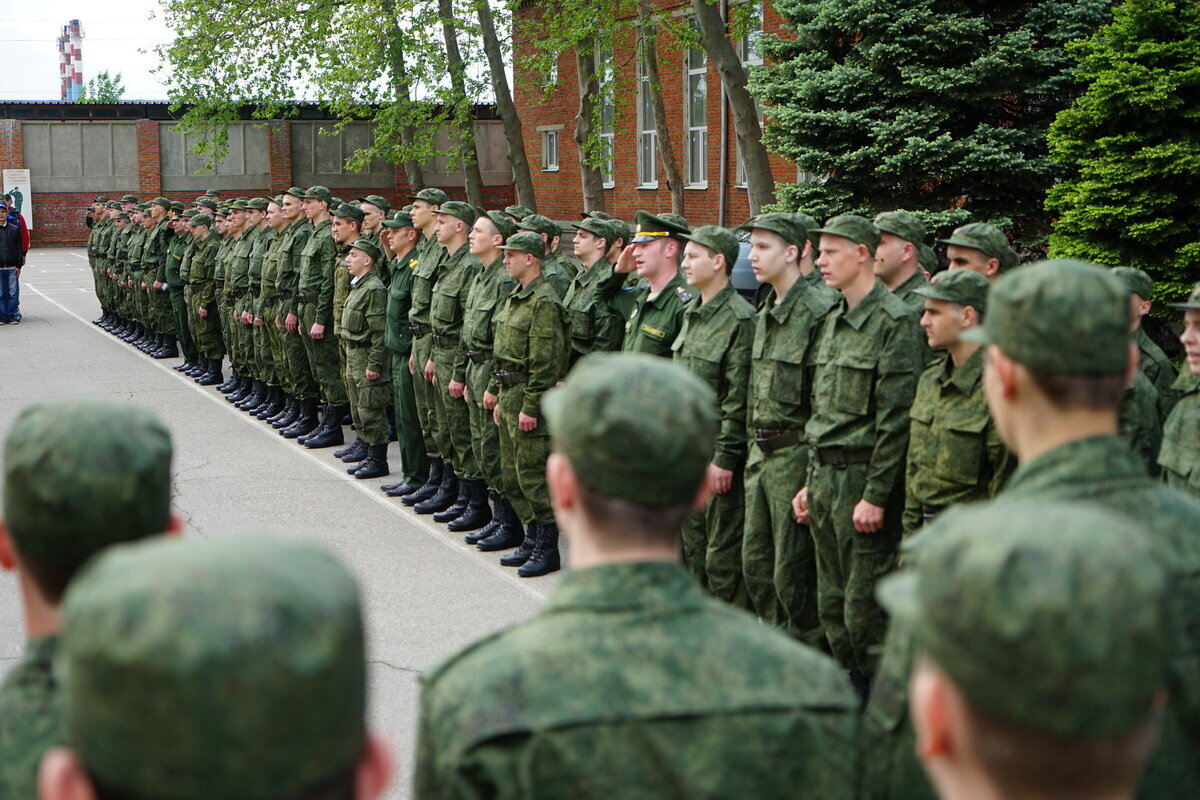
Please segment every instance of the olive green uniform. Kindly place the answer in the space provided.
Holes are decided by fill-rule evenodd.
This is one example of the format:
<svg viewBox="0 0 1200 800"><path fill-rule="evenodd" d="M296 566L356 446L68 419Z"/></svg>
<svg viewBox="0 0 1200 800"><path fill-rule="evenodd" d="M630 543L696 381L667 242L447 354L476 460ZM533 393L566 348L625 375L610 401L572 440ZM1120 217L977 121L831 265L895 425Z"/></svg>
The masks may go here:
<svg viewBox="0 0 1200 800"><path fill-rule="evenodd" d="M390 355L392 370L392 385L397 439L401 457L403 474L409 485L418 486L425 482L428 472L428 458L415 399L414 377L409 370L409 358L412 351L412 333L409 327L409 316L414 269L417 263L415 248L393 260L390 264L386 313L385 346Z"/></svg>
<svg viewBox="0 0 1200 800"><path fill-rule="evenodd" d="M1164 425L1162 445L1158 458L1163 477L1169 485L1200 499L1200 381L1185 369L1173 385L1178 399Z"/></svg>
<svg viewBox="0 0 1200 800"><path fill-rule="evenodd" d="M747 388L754 331L754 309L728 285L706 302L699 295L686 306L681 329L673 345L674 359L712 387L717 397L720 428L712 464L733 473L732 483L727 492L712 496L705 508L695 513L685 522L683 530L683 551L685 563L702 587L718 598L742 607L751 606L742 575L742 549L744 522L744 469L747 455L746 416Z"/></svg>
<svg viewBox="0 0 1200 800"><path fill-rule="evenodd" d="M1134 452L1140 456L1152 475L1159 475L1158 456L1162 441L1162 422L1160 416L1160 396L1148 377L1139 369L1134 375L1131 385L1124 391L1119 409L1119 434L1129 442Z"/></svg>
<svg viewBox="0 0 1200 800"><path fill-rule="evenodd" d="M422 234L417 245L417 264L414 268L410 294L411 298L409 316L410 330L412 334L412 359L414 370L413 379L416 403L427 454L431 458L449 457L447 453L440 453L434 395L436 388L423 378L424 366L431 357L433 350L430 310L437 271L446 254L445 249L435 237Z"/></svg>
<svg viewBox="0 0 1200 800"><path fill-rule="evenodd" d="M657 294L652 293L648 284L629 289L622 286L625 274L614 273L613 278L602 283L598 293L609 301L610 307L625 319L622 347L623 352L640 352L670 358L673 343L682 325L684 306L694 298L681 273L676 272L669 283Z"/></svg>
<svg viewBox="0 0 1200 800"><path fill-rule="evenodd" d="M883 638L887 619L874 598L875 582L895 567L904 499L903 480L911 403L924 361L922 332L912 311L877 279L873 288L854 308L848 308L844 298L825 317L814 349L813 412L806 426L806 438L813 448L807 483L810 524L816 551L819 618L835 659L843 667L870 677L877 657L871 651ZM853 511L861 499L884 509L883 528L873 533L858 533L853 523Z"/></svg>
<svg viewBox="0 0 1200 800"><path fill-rule="evenodd" d="M342 315L341 336L346 345L347 353L345 380L349 396L351 412L358 435L368 446L386 445L388 441L387 408L391 401L390 374L390 360L384 343L386 322L387 290L373 268L351 283ZM364 376L367 370L380 374L374 381Z"/></svg>
<svg viewBox="0 0 1200 800"><path fill-rule="evenodd" d="M424 800L475 797L516 798L764 798L802 795L833 800L850 800L855 792L857 701L844 679L827 657L759 624L743 612L705 596L682 567L667 562L604 565L569 573L552 591L538 617L474 644L423 675L414 797Z"/></svg>
<svg viewBox="0 0 1200 800"><path fill-rule="evenodd" d="M258 261L257 295L254 310L255 315L264 321L256 330L256 335L260 336L261 357L265 363L269 363L270 384L281 388L286 394L294 394L293 386L287 366L283 343L284 331L276 322L280 299L277 279L280 248L287 237L286 231L277 231L272 228L263 240L265 248Z"/></svg>
<svg viewBox="0 0 1200 800"><path fill-rule="evenodd" d="M1145 374L1160 396L1160 419L1166 420L1179 396L1174 386L1178 371L1162 349L1149 336L1141 326L1132 335L1139 349L1139 369Z"/></svg>
<svg viewBox="0 0 1200 800"><path fill-rule="evenodd" d="M331 221L327 219L316 225L301 251L297 290L295 298L304 346L312 372L318 385L322 401L328 406L339 407L347 403L345 386L341 374L338 345L333 326L333 287L335 270L345 269L339 265L331 232ZM311 329L314 324L324 325L325 329L321 339L312 339Z"/></svg>
<svg viewBox="0 0 1200 800"><path fill-rule="evenodd" d="M185 282L182 272L184 257L191 245L189 236L172 235L167 250L163 273L164 281L168 288L168 297L171 304L173 321L180 348L187 363L195 363L197 356L196 348L193 340L185 296Z"/></svg>
<svg viewBox="0 0 1200 800"><path fill-rule="evenodd" d="M229 257L228 279L225 287L230 319L231 362L239 374L260 379L258 364L254 354L252 325L246 325L242 320L242 313L247 310L250 297L250 286L251 256L260 233L257 228L247 228L234 241Z"/></svg>
<svg viewBox="0 0 1200 800"><path fill-rule="evenodd" d="M262 300L264 260L276 237L276 231L268 226L257 230L250 252L247 291L247 295L244 299L243 308L253 319L263 319L263 309ZM265 324L251 324L246 330L248 353L256 371L255 376L267 384L273 386L278 386L278 378Z"/></svg>
<svg viewBox="0 0 1200 800"><path fill-rule="evenodd" d="M29 640L23 657L8 673L0 687L0 797L16 800L31 800L38 796L37 783L38 766L45 752L52 747L65 743L62 715L62 699L58 682L52 670L52 663L58 650L59 636L53 635Z"/></svg>
<svg viewBox="0 0 1200 800"><path fill-rule="evenodd" d="M146 284L147 310L151 327L159 334L173 334L175 330L171 300L168 293L153 287L154 282L165 282L165 266L169 241L175 234L169 227L166 216L149 230L142 251L142 275Z"/></svg>
<svg viewBox="0 0 1200 800"><path fill-rule="evenodd" d="M922 270L918 268L915 273L895 288L891 290L894 295L903 302L919 317L923 313L925 296L916 293L916 290L929 284Z"/></svg>
<svg viewBox="0 0 1200 800"><path fill-rule="evenodd" d="M305 334L299 321L296 334L289 333L286 328L286 320L289 314L299 316L299 305L296 299L303 250L314 228L306 218L301 217L286 228L279 236L280 241L276 254L276 285L279 299L275 321L280 333L290 386L289 392L301 400L316 400L319 396L319 388L308 357L305 344Z"/></svg>
<svg viewBox="0 0 1200 800"><path fill-rule="evenodd" d="M571 324L572 363L590 352L620 350L623 337L624 320L615 314L606 303L599 301L598 290L602 284L613 279L613 266L606 260L602 258L586 269L580 271L572 280L563 299Z"/></svg>
<svg viewBox="0 0 1200 800"><path fill-rule="evenodd" d="M435 366L435 383L431 393L437 421L438 451L454 467L459 478L466 480L479 480L482 476L479 463L472 448L470 414L469 406L463 399L451 397L448 383L465 377L461 365L466 361L466 347L463 341L464 307L470 286L481 269L480 261L469 252L468 244L464 242L455 252L447 253L437 271L429 311L433 345L431 358Z"/></svg>
<svg viewBox="0 0 1200 800"><path fill-rule="evenodd" d="M199 350L207 358L219 362L225 355L224 342L221 332L221 315L217 300L216 261L219 239L214 232L205 239L197 242L191 256L189 268L189 282L191 289L191 300L197 324L196 339ZM199 310L204 308L206 315L201 318Z"/></svg>

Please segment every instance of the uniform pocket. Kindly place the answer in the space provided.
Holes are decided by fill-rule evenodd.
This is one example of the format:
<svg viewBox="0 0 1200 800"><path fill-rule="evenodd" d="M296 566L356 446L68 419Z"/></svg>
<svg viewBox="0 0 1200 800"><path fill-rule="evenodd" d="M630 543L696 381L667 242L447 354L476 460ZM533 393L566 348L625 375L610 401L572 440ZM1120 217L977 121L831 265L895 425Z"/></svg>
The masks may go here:
<svg viewBox="0 0 1200 800"><path fill-rule="evenodd" d="M938 433L937 450L937 468L940 475L947 480L964 485L976 485L979 481L980 467L984 456L985 444L985 431L988 419L956 422L945 427Z"/></svg>
<svg viewBox="0 0 1200 800"><path fill-rule="evenodd" d="M587 309L572 309L570 312L572 335L578 338L590 339L594 336L595 328L594 309L589 308Z"/></svg>
<svg viewBox="0 0 1200 800"><path fill-rule="evenodd" d="M842 412L855 415L865 415L871 411L875 368L875 362L859 360L841 359L831 364L828 368L833 370L833 381L831 401L832 406Z"/></svg>
<svg viewBox="0 0 1200 800"><path fill-rule="evenodd" d="M346 308L343 313L342 325L345 330L351 333L361 333L366 331L367 326L365 313L359 309Z"/></svg>

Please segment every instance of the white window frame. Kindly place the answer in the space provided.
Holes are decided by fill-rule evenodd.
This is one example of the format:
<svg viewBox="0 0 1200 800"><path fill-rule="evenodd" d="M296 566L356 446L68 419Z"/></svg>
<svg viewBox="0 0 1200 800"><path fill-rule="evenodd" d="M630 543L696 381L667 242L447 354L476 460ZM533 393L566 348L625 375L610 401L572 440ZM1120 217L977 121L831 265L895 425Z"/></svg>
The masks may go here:
<svg viewBox="0 0 1200 800"><path fill-rule="evenodd" d="M643 60L639 57L637 61L637 176L639 189L657 189L659 185L658 174L658 154L657 129L653 115L648 81Z"/></svg>
<svg viewBox="0 0 1200 800"><path fill-rule="evenodd" d="M700 189L707 189L707 149L708 127L707 123L708 77L707 53L702 47L688 47L684 54L684 90L683 95L685 188ZM704 87L704 118L701 124L692 117L693 101L693 81ZM694 149L698 150L699 157L695 165L693 160ZM699 56L699 64L694 60ZM696 175L696 166L700 174Z"/></svg>
<svg viewBox="0 0 1200 800"><path fill-rule="evenodd" d="M559 172L560 142L561 138L560 134L565 125L558 125L542 126L538 127L541 140L541 172Z"/></svg>
<svg viewBox="0 0 1200 800"><path fill-rule="evenodd" d="M612 52L603 52L598 55L598 84L600 88L600 131L598 136L606 156L600 168L603 189L615 189L615 99L607 89L613 78L614 65Z"/></svg>

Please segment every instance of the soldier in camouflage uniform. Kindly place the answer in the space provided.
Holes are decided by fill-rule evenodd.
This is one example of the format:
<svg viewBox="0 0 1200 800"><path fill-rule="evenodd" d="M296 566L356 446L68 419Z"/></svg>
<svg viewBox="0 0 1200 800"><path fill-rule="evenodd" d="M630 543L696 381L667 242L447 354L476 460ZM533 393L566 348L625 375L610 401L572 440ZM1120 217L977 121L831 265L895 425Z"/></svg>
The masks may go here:
<svg viewBox="0 0 1200 800"><path fill-rule="evenodd" d="M1132 799L1155 739L1166 694L1169 658L1168 579L1140 523L1087 504L1029 502L953 510L924 534L917 567L880 585L880 596L889 610L912 630L917 657L913 687L914 718L923 766L943 800L975 798L1098 797Z"/></svg>
<svg viewBox="0 0 1200 800"><path fill-rule="evenodd" d="M753 439L748 456L745 485L745 528L742 554L744 578L753 610L768 624L779 627L812 645L824 642L817 620L815 554L808 526L797 521L790 502L804 482L810 456L803 435L811 409L808 360L819 325L834 304L834 294L822 283L818 288L803 277L801 266L811 248L807 220L799 214L774 213L757 216L748 226L751 232L749 260L757 278L770 288L755 319L747 399L748 430Z"/></svg>
<svg viewBox="0 0 1200 800"><path fill-rule="evenodd" d="M1158 751L1152 758L1144 780L1145 797L1182 799L1197 796L1200 773L1200 698L1197 693L1200 646L1200 543L1192 533L1200 527L1200 503L1149 477L1144 466L1117 433L1117 411L1126 380L1133 370L1127 291L1106 269L1076 261L1054 260L1012 271L994 285L988 298L988 315L983 325L964 331L960 338L982 341L986 347L984 388L997 431L1021 464L994 502L1011 509L1039 501L1087 501L1145 524L1173 585L1171 694ZM912 663L912 634L902 619L893 618L864 720L863 798L925 800L934 796L916 760L907 696ZM923 534L911 540L915 549Z"/></svg>
<svg viewBox="0 0 1200 800"><path fill-rule="evenodd" d="M496 368L484 397L484 406L493 408L493 419L499 427L503 489L526 532L517 550L501 559L501 565L518 567L520 577L535 577L560 569L558 531L551 508L546 481L545 466L550 449L548 428L542 419L541 400L544 393L565 377L569 362L569 323L556 291L540 271L544 242L536 233L521 230L498 249L504 250L504 266L510 277L518 283L494 319L494 352Z"/></svg>
<svg viewBox="0 0 1200 800"><path fill-rule="evenodd" d="M903 481L911 404L924 359L924 342L915 314L874 275L874 251L879 241L879 230L865 217L836 216L814 232L821 234L819 266L828 285L843 296L824 319L811 357L815 367L812 395L813 409L804 433L813 450L805 487L796 500L801 522L810 523L816 551L819 618L834 657L864 693L878 658L874 650L885 634L886 618L873 596L876 581L895 568L904 500Z"/></svg>
<svg viewBox="0 0 1200 800"><path fill-rule="evenodd" d="M346 371L348 356L348 344L341 338L343 311L349 296L351 276L345 267L346 257L353 242L362 238L361 230L364 217L362 210L355 205L341 202L335 198L331 207L331 226L330 231L334 244L335 260L339 266L333 277L333 297L332 330L338 345L338 359L342 382L348 398L351 393L351 379ZM332 456L346 463L361 462L367 455L366 445L359 433L350 446L333 451ZM337 444L343 443L343 439L337 439Z"/></svg>
<svg viewBox="0 0 1200 800"><path fill-rule="evenodd" d="M248 261L246 292L242 299L240 320L243 326L244 343L247 362L253 366L255 381L253 389L236 407L253 415L274 402L278 395L274 363L264 336L261 303L263 260L275 236L275 230L267 224L269 202L266 198L256 197L246 201L248 224L252 236Z"/></svg>
<svg viewBox="0 0 1200 800"><path fill-rule="evenodd" d="M265 392L253 346L252 321L247 325L247 303L251 300L250 289L251 257L260 234L256 223L262 219L262 212L250 205L250 201L236 201L229 207L229 224L233 239L227 262L227 277L225 289L229 311L228 321L230 326L230 359L242 380L236 389L225 398L239 408L257 396L260 401Z"/></svg>
<svg viewBox="0 0 1200 800"><path fill-rule="evenodd" d="M613 313L607 304L598 300L597 291L602 283L613 278L613 266L605 257L612 249L619 237L614 225L608 220L589 217L577 225L573 245L575 256L580 259L582 268L571 281L564 298L564 305L571 321L572 364L589 352L619 350L623 335L624 320Z"/></svg>
<svg viewBox="0 0 1200 800"><path fill-rule="evenodd" d="M423 675L415 784L416 798L489 797L780 797L799 792L833 800L854 797L857 701L830 659L762 625L743 612L706 596L678 562L681 521L705 499L705 475L718 435L715 396L703 382L677 365L645 355L597 353L583 358L562 388L551 391L543 405L556 448L548 467L557 517L581 554L534 619L469 646Z"/></svg>
<svg viewBox="0 0 1200 800"><path fill-rule="evenodd" d="M1159 394L1159 417L1165 421L1177 399L1177 393L1172 387L1178 375L1178 371L1164 352L1147 334L1142 323L1144 318L1151 310L1154 285L1149 275L1142 270L1128 267L1117 267L1112 270L1125 284L1129 290L1134 329L1134 340L1139 350L1139 368Z"/></svg>
<svg viewBox="0 0 1200 800"><path fill-rule="evenodd" d="M182 272L185 257L191 246L191 238L187 220L195 214L186 212L173 218L170 224L172 232L163 269L163 283L166 288L171 303L172 313L179 348L183 352L184 362L174 368L178 371L189 371L197 364L198 356L189 323L185 298L185 277Z"/></svg>
<svg viewBox="0 0 1200 800"><path fill-rule="evenodd" d="M223 383L222 368L224 353L224 345L220 330L220 322L215 274L216 263L215 258L218 241L213 231L214 219L206 214L197 214L190 222L193 237L197 240L189 265L190 297L197 323L196 338L206 371L194 379L202 386L215 386Z"/></svg>
<svg viewBox="0 0 1200 800"><path fill-rule="evenodd" d="M1180 340L1185 350L1185 367L1174 385L1179 397L1164 425L1164 438L1158 460L1164 477L1168 484L1193 496L1200 497L1200 381L1197 377L1200 373L1200 283L1186 302L1170 305L1184 311L1183 326Z"/></svg>
<svg viewBox="0 0 1200 800"><path fill-rule="evenodd" d="M576 274L576 268L573 262L558 258L557 248L563 231L559 225L543 215L534 213L527 215L516 223L518 230L534 232L542 238L546 254L543 263L542 272L559 294L560 299L565 296L572 280Z"/></svg>
<svg viewBox="0 0 1200 800"><path fill-rule="evenodd" d="M744 471L746 459L747 387L755 325L753 307L730 286L729 278L740 251L734 232L716 226L703 226L682 237L686 242L681 272L697 295L685 308L681 330L673 345L674 360L710 385L716 397L719 426L714 456L707 472L712 497L704 508L685 521L682 533L684 563L703 588L715 597L746 609L750 604L742 575L742 554L744 519Z"/></svg>
<svg viewBox="0 0 1200 800"><path fill-rule="evenodd" d="M255 345L267 379L268 391L262 403L250 412L258 419L267 420L282 414L286 405L290 387L285 356L282 344L282 329L276 326L276 317L279 300L279 293L277 281L279 248L285 238L282 234L289 223L284 219L280 196L267 200L263 232L252 258L252 294L254 301L250 309L254 326Z"/></svg>
<svg viewBox="0 0 1200 800"><path fill-rule="evenodd" d="M1017 255L1008 242L1007 238L1001 230L989 224L983 223L970 223L956 229L950 238L937 242L945 245L950 269L966 268L978 272L994 283L1004 271L1011 270L1017 264Z"/></svg>
<svg viewBox="0 0 1200 800"><path fill-rule="evenodd" d="M912 406L905 484L905 502L902 524L905 538L937 516L948 506L990 498L998 492L1016 465L1000 438L988 410L982 387L983 351L979 343L959 341L959 334L981 323L986 310L986 298L991 284L984 277L970 270L950 270L936 274L932 281L915 289L916 296L925 298L920 322L930 347L944 353L921 374Z"/></svg>
<svg viewBox="0 0 1200 800"><path fill-rule="evenodd" d="M657 216L645 211L637 211L637 228L630 245L623 251L610 279L602 281L597 290L597 298L609 303L610 311L625 320L622 348L623 352L639 352L666 357L671 357L671 348L682 324L684 306L694 298L678 268L684 245L681 236L691 232L685 218L669 213ZM635 270L640 281L635 287L625 286L625 279Z"/></svg>
<svg viewBox="0 0 1200 800"><path fill-rule="evenodd" d="M63 700L60 683L51 670L59 651L61 624L59 609L64 592L84 563L109 545L182 528L182 519L170 512L172 447L169 433L154 415L129 405L95 400L56 400L25 409L15 420L5 442L3 516L0 522L0 565L18 570L24 598L25 628L30 638L24 655L0 683L0 797L17 800L36 797L37 766L47 748L66 742L62 724Z"/></svg>
<svg viewBox="0 0 1200 800"><path fill-rule="evenodd" d="M353 576L332 554L309 543L257 535L231 537L143 543L106 554L82 575L67 600L61 666L70 677L65 689L65 723L71 748L52 751L43 763L43 798L59 800L78 797L207 798L378 798L392 775L386 743L366 729L367 678L360 590Z"/></svg>
<svg viewBox="0 0 1200 800"><path fill-rule="evenodd" d="M924 308L924 297L915 292L927 283L920 261L921 248L925 246L926 228L919 218L906 211L881 212L873 221L880 232L880 242L876 250L874 270L890 291L920 316Z"/></svg>
<svg viewBox="0 0 1200 800"><path fill-rule="evenodd" d="M343 311L341 326L341 338L347 348L345 378L353 420L360 439L366 446L366 457L346 471L359 479L375 478L388 474L387 448L389 440L386 413L391 401L390 373L391 363L384 344L386 323L387 290L380 279L376 266L384 261L382 250L371 240L361 239L350 245L346 257L347 270L351 277L349 293Z"/></svg>
<svg viewBox="0 0 1200 800"><path fill-rule="evenodd" d="M146 285L148 314L154 333L153 342L147 345L144 352L157 359L178 357L171 301L164 280L164 271L169 243L174 234L169 225L169 219L172 212L171 201L162 197L157 197L150 203L150 216L152 224L142 251L142 278Z"/></svg>
<svg viewBox="0 0 1200 800"><path fill-rule="evenodd" d="M319 398L319 386L308 358L296 300L303 250L314 230L304 210L303 199L306 191L298 187L290 187L282 196L283 215L287 223L277 254L277 274L276 281L280 299L275 324L282 332L282 344L294 398L291 409L270 423L286 438L295 438L312 432L318 424L317 409Z"/></svg>

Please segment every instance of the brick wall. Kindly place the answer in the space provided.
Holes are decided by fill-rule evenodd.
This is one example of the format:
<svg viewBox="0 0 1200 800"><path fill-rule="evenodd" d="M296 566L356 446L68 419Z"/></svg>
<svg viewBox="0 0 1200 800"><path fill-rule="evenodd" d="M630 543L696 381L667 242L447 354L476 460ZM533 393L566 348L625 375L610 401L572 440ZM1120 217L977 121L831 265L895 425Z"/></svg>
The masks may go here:
<svg viewBox="0 0 1200 800"><path fill-rule="evenodd" d="M574 54L568 50L558 58L558 81L555 89L545 100L540 76L523 67L535 46L521 30L521 20L540 14L537 4L522 4L515 19L515 101L524 124L539 212L556 219L575 219L583 208L579 153L573 139L575 113L578 109L577 76ZM614 132L614 188L604 190L605 210L631 222L637 209L670 211L670 194L660 162L657 189L639 188L637 168L637 131L635 37L629 29L615 41L613 62L620 73ZM721 86L719 74L710 59L707 72L707 189L684 188L684 213L692 225L716 224L720 218L719 197ZM681 171L685 168L683 54L676 39L663 32L657 40L666 114L670 122L670 136ZM746 188L736 186L736 135L730 114L725 162L727 185L724 222L731 227L750 217ZM542 136L537 127L559 124L559 171L541 171ZM797 168L781 156L770 155L776 182L794 181ZM767 2L764 28L769 35L779 32L783 20ZM663 0L651 4L663 6Z"/></svg>
<svg viewBox="0 0 1200 800"><path fill-rule="evenodd" d="M136 125L137 169L139 188L137 194L145 200L161 195L161 175L160 142L159 137L160 127L158 122L153 120L139 120Z"/></svg>

